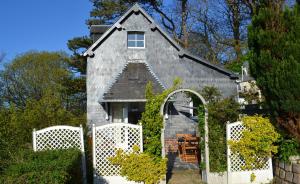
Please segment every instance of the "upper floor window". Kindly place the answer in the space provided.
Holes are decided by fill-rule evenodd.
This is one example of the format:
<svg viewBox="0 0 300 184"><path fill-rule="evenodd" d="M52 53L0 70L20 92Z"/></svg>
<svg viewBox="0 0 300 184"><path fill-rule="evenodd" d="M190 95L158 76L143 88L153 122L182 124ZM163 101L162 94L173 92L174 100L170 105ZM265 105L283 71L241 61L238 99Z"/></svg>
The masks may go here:
<svg viewBox="0 0 300 184"><path fill-rule="evenodd" d="M128 32L128 36L127 43L128 48L145 48L145 36L143 32Z"/></svg>

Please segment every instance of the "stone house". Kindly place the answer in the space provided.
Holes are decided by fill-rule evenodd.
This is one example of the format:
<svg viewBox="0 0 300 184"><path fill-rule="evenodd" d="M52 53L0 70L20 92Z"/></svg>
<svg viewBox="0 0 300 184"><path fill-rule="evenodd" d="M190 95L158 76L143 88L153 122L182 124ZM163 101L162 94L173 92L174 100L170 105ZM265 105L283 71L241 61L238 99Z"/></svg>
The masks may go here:
<svg viewBox="0 0 300 184"><path fill-rule="evenodd" d="M211 64L210 62L191 54L185 50L176 42L136 3L117 21L111 26L107 25L91 26L91 36L94 42L91 46L84 54L87 58L87 115L88 125L90 129L93 124L96 126L119 122L137 124L145 108L145 91L147 83L152 82L154 92L158 93L171 87L175 78L180 78L182 81L181 88L199 92L206 86L213 86L219 89L223 98L232 96L237 98L238 90L237 81L238 77L234 74L221 67ZM176 139L176 134L185 133L197 135L198 126L194 116L195 115L193 110L197 107L188 94L182 94L178 93L170 98L164 109L164 143L163 150L169 155L168 149L173 153L177 151L173 144L177 144ZM209 168L205 167L208 175ZM207 155L205 160L209 160ZM208 156L208 147L206 150Z"/></svg>
<svg viewBox="0 0 300 184"><path fill-rule="evenodd" d="M199 92L206 86L213 86L219 89L223 98L232 96L237 98L238 90L237 76L223 68L212 64L208 61L193 55L179 46L138 4L135 4L114 24L110 26L106 25L94 26L91 27L91 36L94 41L92 45L84 54L87 58L87 118L90 129L93 124L96 126L113 123L128 123L137 124L145 108L145 91L147 83L152 82L154 92L159 93L171 87L175 78L180 78L182 81L181 88ZM198 135L198 126L194 111L197 107L196 103L193 103L191 96L185 93L178 93L170 98L164 109L164 131L163 154L172 155L176 154L178 150L178 146L176 134L189 134Z"/></svg>
<svg viewBox="0 0 300 184"><path fill-rule="evenodd" d="M155 92L162 92L163 90L171 87L174 79L178 77L183 80L182 87L199 91L206 86L216 86L221 92L223 97L236 96L237 92L236 75L218 66L216 66L203 59L191 54L179 46L146 12L136 3L114 24L110 26L104 25L91 27L91 32L94 43L84 54L87 58L87 117L89 127L93 124L100 125L117 122L133 123L136 124L140 118L145 106L145 88L147 83L151 80ZM175 121L176 118L171 118Z"/></svg>

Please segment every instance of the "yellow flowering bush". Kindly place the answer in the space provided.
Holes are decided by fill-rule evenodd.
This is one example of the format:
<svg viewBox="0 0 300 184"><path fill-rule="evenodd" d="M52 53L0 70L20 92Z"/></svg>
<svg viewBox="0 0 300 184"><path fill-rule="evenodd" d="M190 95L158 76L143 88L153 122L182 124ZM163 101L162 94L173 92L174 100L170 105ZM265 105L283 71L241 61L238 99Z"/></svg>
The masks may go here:
<svg viewBox="0 0 300 184"><path fill-rule="evenodd" d="M256 115L254 116L247 116L241 119L245 128L242 132L242 138L237 141L229 140L228 143L232 152L242 157L245 162L245 166L241 169L247 170L258 169L263 167L266 162L267 158L272 156L272 153L277 153L277 147L273 143L279 139L280 135L276 132L274 127L271 123L269 119L261 116Z"/></svg>
<svg viewBox="0 0 300 184"><path fill-rule="evenodd" d="M167 159L164 159L151 156L147 153L140 153L139 151L139 147L135 145L133 149L134 151L130 153L125 153L122 149L118 149L115 156L108 159L111 163L116 165L120 165L121 169L120 168L121 176L125 177L129 180L139 182L143 182L146 184L156 184L162 179L165 177L167 168Z"/></svg>

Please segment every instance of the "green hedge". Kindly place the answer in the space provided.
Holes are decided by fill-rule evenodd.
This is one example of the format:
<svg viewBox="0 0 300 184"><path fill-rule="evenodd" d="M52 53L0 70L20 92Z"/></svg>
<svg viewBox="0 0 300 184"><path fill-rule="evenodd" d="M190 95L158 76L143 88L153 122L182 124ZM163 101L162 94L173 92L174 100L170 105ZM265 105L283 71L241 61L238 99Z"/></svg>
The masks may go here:
<svg viewBox="0 0 300 184"><path fill-rule="evenodd" d="M69 150L62 150L50 151L38 152L26 151L22 152L22 158L15 163L11 165L1 174L0 179L0 183L15 184L38 184L42 183L45 184L76 183L82 183L81 160L81 153L77 150L71 149Z"/></svg>
<svg viewBox="0 0 300 184"><path fill-rule="evenodd" d="M227 149L226 134L226 121L233 122L237 121L239 114L239 105L234 99L230 98L226 98L224 99L211 102L207 105L208 111L208 127L209 131L208 132L209 140L208 144L209 148L209 163L211 172L223 172L227 170L227 157L226 153Z"/></svg>

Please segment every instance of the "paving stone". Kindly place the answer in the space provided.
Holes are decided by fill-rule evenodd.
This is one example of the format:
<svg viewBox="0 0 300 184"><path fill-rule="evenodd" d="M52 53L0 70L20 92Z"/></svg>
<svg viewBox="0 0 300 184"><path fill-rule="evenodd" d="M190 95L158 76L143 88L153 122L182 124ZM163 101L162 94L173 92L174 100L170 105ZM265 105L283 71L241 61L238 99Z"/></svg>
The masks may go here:
<svg viewBox="0 0 300 184"><path fill-rule="evenodd" d="M295 174L296 173L300 174L300 164L292 164L292 170Z"/></svg>
<svg viewBox="0 0 300 184"><path fill-rule="evenodd" d="M281 184L281 179L278 177L276 177L275 180L275 184Z"/></svg>
<svg viewBox="0 0 300 184"><path fill-rule="evenodd" d="M293 173L291 172L286 172L285 180L291 182L293 181Z"/></svg>
<svg viewBox="0 0 300 184"><path fill-rule="evenodd" d="M285 163L285 169L287 172L291 172L292 170L292 164L288 163Z"/></svg>
<svg viewBox="0 0 300 184"><path fill-rule="evenodd" d="M290 182L282 180L281 184L290 184Z"/></svg>
<svg viewBox="0 0 300 184"><path fill-rule="evenodd" d="M300 174L296 174L294 173L293 179L293 183L296 184L300 184Z"/></svg>
<svg viewBox="0 0 300 184"><path fill-rule="evenodd" d="M284 179L285 177L286 172L282 169L280 169L280 178Z"/></svg>

